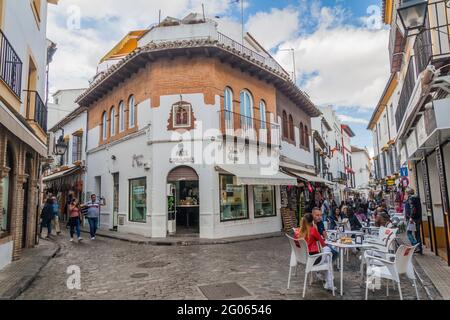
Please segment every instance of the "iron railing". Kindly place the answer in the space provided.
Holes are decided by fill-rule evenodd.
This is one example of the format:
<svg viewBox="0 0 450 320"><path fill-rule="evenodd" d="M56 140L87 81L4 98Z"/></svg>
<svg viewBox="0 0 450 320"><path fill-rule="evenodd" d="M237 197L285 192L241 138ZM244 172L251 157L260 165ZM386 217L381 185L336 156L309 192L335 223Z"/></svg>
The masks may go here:
<svg viewBox="0 0 450 320"><path fill-rule="evenodd" d="M427 68L433 55L432 48L431 35L429 30L427 30L417 36L414 46L415 60L416 64L417 74L419 74Z"/></svg>
<svg viewBox="0 0 450 320"><path fill-rule="evenodd" d="M34 120L41 128L45 132L47 132L47 113L48 113L46 104L43 101L37 91L31 90L24 90L28 93L27 96L27 111L26 115L28 120Z"/></svg>
<svg viewBox="0 0 450 320"><path fill-rule="evenodd" d="M253 59L258 62L264 64L270 68L274 69L277 72L283 73L289 75L280 64L274 59L270 56L266 57L254 51L240 43L223 34L218 31L218 36L217 41L225 46L235 50L242 54L246 55L251 59Z"/></svg>
<svg viewBox="0 0 450 320"><path fill-rule="evenodd" d="M18 55L15 51L10 43L2 31L0 29L0 77L3 81L20 100L21 92L22 68L22 62Z"/></svg>
<svg viewBox="0 0 450 320"><path fill-rule="evenodd" d="M280 134L280 126L279 124L261 120L226 110L219 111L220 116L221 130L224 135L243 138L273 145L280 145L281 141Z"/></svg>

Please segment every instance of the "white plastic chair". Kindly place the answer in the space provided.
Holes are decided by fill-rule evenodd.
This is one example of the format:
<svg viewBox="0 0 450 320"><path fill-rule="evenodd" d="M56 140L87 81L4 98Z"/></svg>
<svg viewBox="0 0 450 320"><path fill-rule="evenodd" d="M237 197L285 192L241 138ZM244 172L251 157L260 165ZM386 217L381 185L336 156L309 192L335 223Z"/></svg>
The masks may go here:
<svg viewBox="0 0 450 320"><path fill-rule="evenodd" d="M308 246L305 240L303 239L296 240L288 235L285 235L288 239L291 246L291 254L289 270L288 282L287 289L291 288L290 287L290 283L292 271L292 268L296 268L299 263L305 265L305 277L303 287L303 292L302 297L305 297L307 282L309 273L313 272L326 271L330 271L332 276L332 290L333 296L335 295L334 282L333 268L332 263L332 252L325 253L321 253L313 255L309 255ZM321 257L323 258L321 263L316 265L313 264ZM323 262L323 259L328 257L327 262Z"/></svg>
<svg viewBox="0 0 450 320"><path fill-rule="evenodd" d="M403 300L400 282L400 275L405 274L413 283L418 301L420 299L416 281L416 277L412 259L417 245L413 247L401 245L395 254L384 254L383 257L372 255L368 251L364 253L364 259L366 262L366 293L365 298L367 301L368 297L369 283L375 278L391 280L397 283L400 297L400 300ZM389 284L387 284L387 295L389 295Z"/></svg>

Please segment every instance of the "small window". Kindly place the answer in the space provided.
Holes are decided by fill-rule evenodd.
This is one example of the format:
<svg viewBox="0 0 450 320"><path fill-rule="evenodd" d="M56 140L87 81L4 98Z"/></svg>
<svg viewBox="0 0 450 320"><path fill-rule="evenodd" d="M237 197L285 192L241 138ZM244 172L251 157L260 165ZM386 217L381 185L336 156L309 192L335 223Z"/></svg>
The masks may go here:
<svg viewBox="0 0 450 320"><path fill-rule="evenodd" d="M305 125L305 130L304 128L305 134L305 147L309 150L310 143L309 138L309 131L308 126Z"/></svg>
<svg viewBox="0 0 450 320"><path fill-rule="evenodd" d="M137 222L146 223L146 211L147 213L146 200L147 196L146 191L146 178L139 178L137 179L130 180L129 197L129 204L130 208L129 210L130 214L129 219L133 222Z"/></svg>
<svg viewBox="0 0 450 320"><path fill-rule="evenodd" d="M295 137L294 128L293 118L292 115L289 115L289 137L291 141L295 141Z"/></svg>
<svg viewBox="0 0 450 320"><path fill-rule="evenodd" d="M260 128L263 129L267 129L266 114L266 105L264 101L261 101L260 104L260 118L261 124Z"/></svg>
<svg viewBox="0 0 450 320"><path fill-rule="evenodd" d="M82 160L82 135L73 135L72 138L72 163L74 163Z"/></svg>
<svg viewBox="0 0 450 320"><path fill-rule="evenodd" d="M136 124L136 105L134 96L132 94L129 99L129 128L133 128Z"/></svg>
<svg viewBox="0 0 450 320"><path fill-rule="evenodd" d="M119 103L119 131L122 132L125 130L125 109L123 101Z"/></svg>
<svg viewBox="0 0 450 320"><path fill-rule="evenodd" d="M288 122L287 114L284 110L283 112L282 117L282 126L283 136L284 138L288 138L289 137Z"/></svg>
<svg viewBox="0 0 450 320"><path fill-rule="evenodd" d="M187 128L191 127L191 120L192 122L191 116L192 112L191 111L191 105L187 103L178 103L172 106L173 110L173 127L176 128Z"/></svg>
<svg viewBox="0 0 450 320"><path fill-rule="evenodd" d="M103 140L106 140L107 138L107 114L108 113L104 112L102 118L102 136Z"/></svg>
<svg viewBox="0 0 450 320"><path fill-rule="evenodd" d="M226 129L233 129L234 125L233 123L234 119L233 114L233 94L230 88L226 88L224 94L224 103L225 117L225 121Z"/></svg>
<svg viewBox="0 0 450 320"><path fill-rule="evenodd" d="M111 137L115 135L116 133L116 115L114 107L111 109L110 116L110 133Z"/></svg>
<svg viewBox="0 0 450 320"><path fill-rule="evenodd" d="M305 129L303 124L301 121L300 126L300 146L305 146Z"/></svg>
<svg viewBox="0 0 450 320"><path fill-rule="evenodd" d="M249 91L245 90L242 90L240 96L240 104L241 124L241 128L244 129L253 129L253 100L251 95Z"/></svg>

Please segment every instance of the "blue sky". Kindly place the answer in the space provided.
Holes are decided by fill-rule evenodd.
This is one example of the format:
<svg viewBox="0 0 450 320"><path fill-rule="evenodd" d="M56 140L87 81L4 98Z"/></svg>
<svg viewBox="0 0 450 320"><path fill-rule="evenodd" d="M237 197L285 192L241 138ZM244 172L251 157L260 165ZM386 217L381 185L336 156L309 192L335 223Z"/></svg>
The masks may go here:
<svg viewBox="0 0 450 320"><path fill-rule="evenodd" d="M388 57L388 32L381 22L381 0L245 0L245 29L257 38L289 72L293 71L292 58L288 53L278 50L282 48L295 48L298 82L302 89L308 93L317 105L332 105L355 132L354 145L372 147L371 134L365 129L389 76ZM204 2L208 18L220 16L218 20L220 30L231 36L240 37L240 5L231 0L64 0L57 6L50 6L48 33L50 38L58 44L58 51L53 62L50 80L52 91L63 88L84 87L88 85L88 80L95 74L98 60L129 31L144 28L157 22L159 8L163 17L172 16L180 18L193 11L201 12L201 4ZM71 27L69 21L79 16L79 26Z"/></svg>

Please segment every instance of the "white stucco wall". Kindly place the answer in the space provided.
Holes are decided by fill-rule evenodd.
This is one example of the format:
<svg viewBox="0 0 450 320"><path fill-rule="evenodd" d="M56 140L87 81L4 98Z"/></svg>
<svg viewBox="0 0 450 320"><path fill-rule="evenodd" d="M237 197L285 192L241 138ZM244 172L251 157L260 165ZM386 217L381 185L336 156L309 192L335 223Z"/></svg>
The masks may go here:
<svg viewBox="0 0 450 320"><path fill-rule="evenodd" d="M47 15L47 1L41 1L41 21L38 27L31 8L30 1L5 0L3 17L4 19L2 30L8 39L14 49L19 56L23 64L22 69L22 90L27 89L29 64L29 57L32 57L37 68L38 81L37 82L37 90L43 101L45 101L45 81L46 77L45 73L47 57L46 27ZM22 105L21 108L21 113L24 114L25 110L24 104L26 100L27 92L22 91L21 96Z"/></svg>
<svg viewBox="0 0 450 320"><path fill-rule="evenodd" d="M9 242L0 245L0 270L1 270L9 264L10 264L12 260L13 248L13 241L9 241Z"/></svg>

